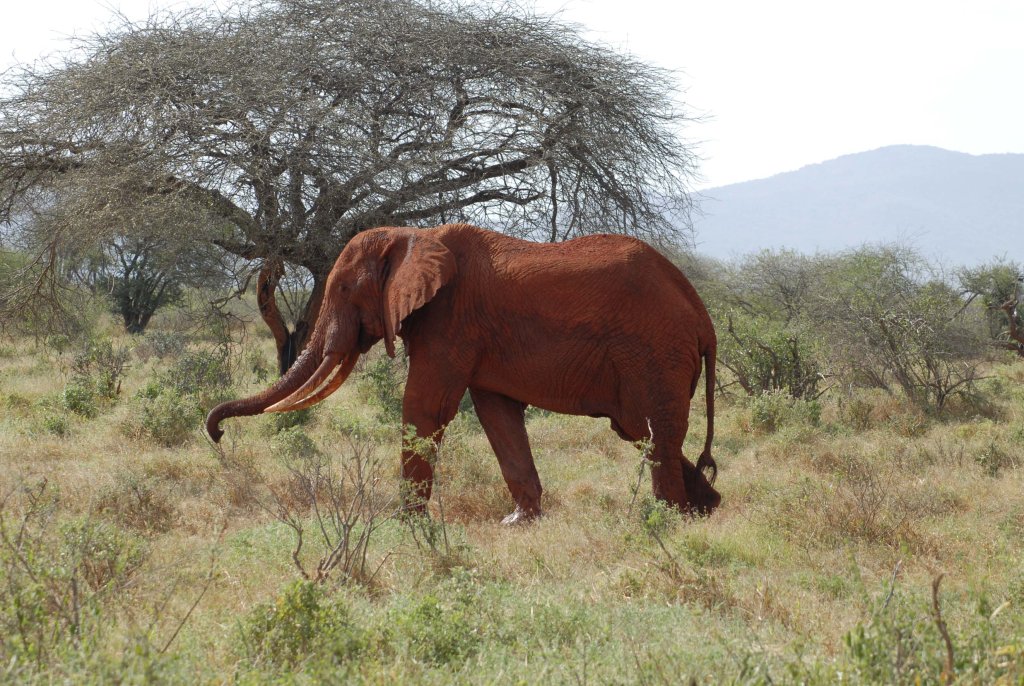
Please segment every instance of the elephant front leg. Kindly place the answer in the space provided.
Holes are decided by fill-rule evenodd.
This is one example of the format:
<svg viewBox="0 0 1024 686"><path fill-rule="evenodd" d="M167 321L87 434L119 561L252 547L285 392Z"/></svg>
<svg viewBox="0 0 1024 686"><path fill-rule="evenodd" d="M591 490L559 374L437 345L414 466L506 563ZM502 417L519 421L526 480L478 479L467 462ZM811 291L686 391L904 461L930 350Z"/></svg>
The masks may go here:
<svg viewBox="0 0 1024 686"><path fill-rule="evenodd" d="M541 514L540 502L542 490L538 474L536 470L525 426L525 405L506 396L476 389L470 389L477 415L499 462L502 473L516 506L515 511L503 519L502 524L514 524L530 520Z"/></svg>
<svg viewBox="0 0 1024 686"><path fill-rule="evenodd" d="M441 392L426 382L416 382L410 374L403 403L403 429L401 473L405 484L403 491L403 510L424 513L431 496L434 476L433 464L444 433L444 429L457 413L459 400L464 391Z"/></svg>

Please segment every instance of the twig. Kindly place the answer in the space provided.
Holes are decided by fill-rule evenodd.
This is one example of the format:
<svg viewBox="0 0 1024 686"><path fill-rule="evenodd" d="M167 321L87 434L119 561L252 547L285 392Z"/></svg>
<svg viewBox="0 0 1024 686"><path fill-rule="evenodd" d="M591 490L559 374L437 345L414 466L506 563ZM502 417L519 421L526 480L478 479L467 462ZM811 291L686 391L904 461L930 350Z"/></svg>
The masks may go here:
<svg viewBox="0 0 1024 686"><path fill-rule="evenodd" d="M897 562L892 573L890 588L883 603L882 610L884 611L888 606L894 594L897 577L902 564L902 559L897 561Z"/></svg>
<svg viewBox="0 0 1024 686"><path fill-rule="evenodd" d="M227 529L227 520L225 519L222 526L220 534L218 538L218 546L211 552L209 566L204 584L199 594L191 605L188 610L179 622L169 638L159 650L159 654L164 654L169 648L179 634L181 630L189 620L192 614L207 592L216 577L216 564L219 550L219 546L223 541L224 536Z"/></svg>
<svg viewBox="0 0 1024 686"><path fill-rule="evenodd" d="M942 682L947 685L952 683L954 678L954 649L945 623L942 617L939 599L939 587L944 574L940 573L934 580L932 584L932 599L936 625L944 641L946 650L946 657L945 666L942 675Z"/></svg>
<svg viewBox="0 0 1024 686"><path fill-rule="evenodd" d="M644 472L644 467L651 463L650 457L653 452L654 447L653 438L653 431L649 418L646 419L649 437L647 442L639 441L636 445L641 449L641 461L638 470L637 482L632 489L632 497L627 511L631 514L641 486Z"/></svg>

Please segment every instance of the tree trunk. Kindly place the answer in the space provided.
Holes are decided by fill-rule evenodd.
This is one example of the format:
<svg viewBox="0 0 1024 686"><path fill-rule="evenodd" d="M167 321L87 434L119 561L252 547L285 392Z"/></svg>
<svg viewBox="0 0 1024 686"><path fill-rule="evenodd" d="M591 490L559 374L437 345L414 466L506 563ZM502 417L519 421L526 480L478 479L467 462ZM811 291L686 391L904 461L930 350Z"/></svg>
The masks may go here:
<svg viewBox="0 0 1024 686"><path fill-rule="evenodd" d="M319 313L324 294L326 276L313 272L313 287L309 298L299 319L293 329L289 328L277 304L276 297L277 286L284 273L282 263L278 260L267 260L259 274L257 282L257 302L262 317L274 336L279 366L279 372L282 376L292 366L307 343Z"/></svg>
<svg viewBox="0 0 1024 686"><path fill-rule="evenodd" d="M1024 333L1017 325L1017 312L1018 296L1016 293L1014 299L1009 300L1000 307L1005 313L1008 319L1008 334L1011 342L1007 343L1006 347L1011 350L1015 350L1020 357L1024 357Z"/></svg>

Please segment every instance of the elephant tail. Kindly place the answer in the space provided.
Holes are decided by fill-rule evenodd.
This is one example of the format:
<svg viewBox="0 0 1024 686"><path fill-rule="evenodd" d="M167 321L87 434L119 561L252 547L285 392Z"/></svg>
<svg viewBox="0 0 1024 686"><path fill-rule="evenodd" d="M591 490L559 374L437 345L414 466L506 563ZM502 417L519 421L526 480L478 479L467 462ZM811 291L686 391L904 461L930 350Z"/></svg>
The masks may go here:
<svg viewBox="0 0 1024 686"><path fill-rule="evenodd" d="M716 376L716 358L717 348L716 344L710 344L702 354L705 368L706 392L706 435L704 447L696 464L697 469L702 470L706 469L710 470L709 482L713 485L717 475L717 465L711 454L711 450L714 433L714 411Z"/></svg>

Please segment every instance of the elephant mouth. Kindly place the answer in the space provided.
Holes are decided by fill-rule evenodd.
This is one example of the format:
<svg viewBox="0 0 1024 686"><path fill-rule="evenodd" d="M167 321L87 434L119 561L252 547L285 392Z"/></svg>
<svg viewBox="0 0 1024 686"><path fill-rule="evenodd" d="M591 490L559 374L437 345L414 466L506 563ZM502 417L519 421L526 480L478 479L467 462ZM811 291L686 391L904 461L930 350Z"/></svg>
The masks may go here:
<svg viewBox="0 0 1024 686"><path fill-rule="evenodd" d="M358 354L350 354L343 357L341 353L330 353L325 355L323 361L306 382L292 394L280 401L264 409L265 413L294 411L304 409L321 401L336 391L349 376L359 356Z"/></svg>

